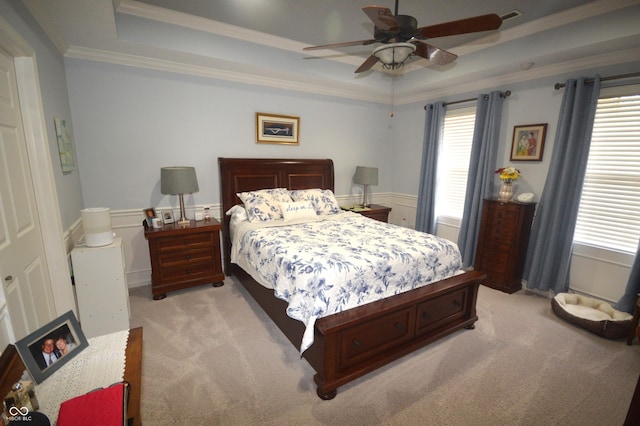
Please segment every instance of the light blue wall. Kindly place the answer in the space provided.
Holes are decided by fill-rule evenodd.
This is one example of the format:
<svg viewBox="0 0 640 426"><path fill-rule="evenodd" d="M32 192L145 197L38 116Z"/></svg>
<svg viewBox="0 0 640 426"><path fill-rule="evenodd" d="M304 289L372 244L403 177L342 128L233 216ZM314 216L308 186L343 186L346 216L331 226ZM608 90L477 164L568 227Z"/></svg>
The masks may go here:
<svg viewBox="0 0 640 426"><path fill-rule="evenodd" d="M54 117L62 118L71 122L71 117L64 64L62 56L22 4L18 1L0 0L0 14L11 26L35 51L40 86L47 133L62 221L63 229L67 229L79 218L83 203L81 192L80 175L78 169L66 174L62 173L58 152L54 121Z"/></svg>
<svg viewBox="0 0 640 426"><path fill-rule="evenodd" d="M176 205L176 198L164 196L159 191L160 167L174 165L187 165L196 167L200 191L187 201L199 205L219 202L218 157L331 158L335 163L336 195L356 193L359 188L352 188L351 179L357 165L379 166L379 185L373 189L377 192L391 192L393 167L391 162L393 129L389 127L386 106L229 83L221 81L80 60L70 59L66 63L78 158L82 165L81 176L85 206L124 209ZM257 144L255 133L255 112L262 112L300 116L300 146Z"/></svg>
<svg viewBox="0 0 640 426"><path fill-rule="evenodd" d="M350 183L356 165L380 167L380 182L372 191L416 195L418 191L424 122L424 102L394 107L394 118L389 118L389 106L299 93L83 60L67 59L66 69L85 207L106 207L124 209L176 205L176 198L162 195L159 190L159 168L169 165L190 165L196 167L201 191L188 199L189 204L219 203L219 184L216 158L220 156L243 157L332 158L335 163L337 195L359 194L360 188ZM504 102L497 166L514 165L522 171L522 177L517 183L517 193L533 192L537 201L542 191L552 155L558 114L563 92L553 88L554 82L564 82L569 76L563 75L478 91L484 93L494 90L511 90L512 94ZM255 144L255 115L256 111L300 116L300 146ZM549 123L542 162L509 162L514 125ZM636 64L572 73L571 77L622 74L633 71ZM467 93L445 101L475 98L478 93ZM499 182L496 178L495 189L497 194Z"/></svg>

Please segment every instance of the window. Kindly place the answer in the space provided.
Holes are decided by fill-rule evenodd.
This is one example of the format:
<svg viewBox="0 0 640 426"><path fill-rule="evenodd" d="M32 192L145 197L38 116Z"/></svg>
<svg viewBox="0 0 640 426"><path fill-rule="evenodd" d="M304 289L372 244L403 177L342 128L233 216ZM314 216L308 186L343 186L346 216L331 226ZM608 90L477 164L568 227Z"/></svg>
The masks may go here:
<svg viewBox="0 0 640 426"><path fill-rule="evenodd" d="M574 242L625 252L635 253L640 236L640 85L602 89L598 102L583 191L580 203Z"/></svg>
<svg viewBox="0 0 640 426"><path fill-rule="evenodd" d="M476 106L451 110L447 110L445 115L442 147L438 162L438 168L439 172L437 212L437 216L447 216L455 218L462 218L466 191L467 179L475 121Z"/></svg>

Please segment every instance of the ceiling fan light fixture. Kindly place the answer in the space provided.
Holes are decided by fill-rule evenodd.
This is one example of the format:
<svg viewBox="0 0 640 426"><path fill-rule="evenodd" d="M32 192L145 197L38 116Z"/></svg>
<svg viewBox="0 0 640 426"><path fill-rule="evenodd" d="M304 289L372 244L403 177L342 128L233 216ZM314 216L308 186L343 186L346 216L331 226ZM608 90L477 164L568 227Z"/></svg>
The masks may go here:
<svg viewBox="0 0 640 426"><path fill-rule="evenodd" d="M373 56L376 56L381 62L383 67L387 69L397 69L403 66L405 61L415 52L416 46L411 43L390 43L377 47L373 52Z"/></svg>

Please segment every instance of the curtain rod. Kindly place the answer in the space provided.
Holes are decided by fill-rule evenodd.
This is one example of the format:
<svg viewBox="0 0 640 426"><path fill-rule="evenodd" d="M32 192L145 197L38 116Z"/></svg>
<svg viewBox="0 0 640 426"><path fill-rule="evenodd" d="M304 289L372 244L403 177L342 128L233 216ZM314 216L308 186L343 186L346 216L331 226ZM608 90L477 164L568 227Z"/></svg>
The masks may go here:
<svg viewBox="0 0 640 426"><path fill-rule="evenodd" d="M603 77L599 80L604 81L608 81L612 80L623 79L640 76L640 72L635 72L637 73L632 73L626 74L607 77ZM559 90L560 88L564 88L566 85L566 83L556 83L554 86L555 90ZM587 79L586 78L585 83L591 83L595 80L591 79Z"/></svg>
<svg viewBox="0 0 640 426"><path fill-rule="evenodd" d="M463 103L469 102L478 100L476 99L478 98L471 98L467 99L461 100L445 103L444 106L448 106ZM509 90L504 91L506 92L502 92L501 91L500 96L505 98L511 95L511 91ZM484 99L488 99L488 95L485 95ZM427 105L425 105L424 108L426 110Z"/></svg>

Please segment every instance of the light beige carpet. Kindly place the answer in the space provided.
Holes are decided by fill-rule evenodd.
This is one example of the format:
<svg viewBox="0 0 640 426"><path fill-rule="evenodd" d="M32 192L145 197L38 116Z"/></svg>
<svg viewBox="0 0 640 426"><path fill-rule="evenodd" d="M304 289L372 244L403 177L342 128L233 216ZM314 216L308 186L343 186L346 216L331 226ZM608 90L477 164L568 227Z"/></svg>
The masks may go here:
<svg viewBox="0 0 640 426"><path fill-rule="evenodd" d="M153 302L149 286L131 290L131 326L144 326L143 361L142 422L147 425L562 425L622 425L640 372L640 345L627 346L624 341L609 341L566 323L551 312L550 300L522 292L510 295L481 286L477 305L479 318L475 330L462 330L339 389L335 400L323 401L316 396L312 369L234 279L227 278L223 287L204 286L172 293L164 300Z"/></svg>

